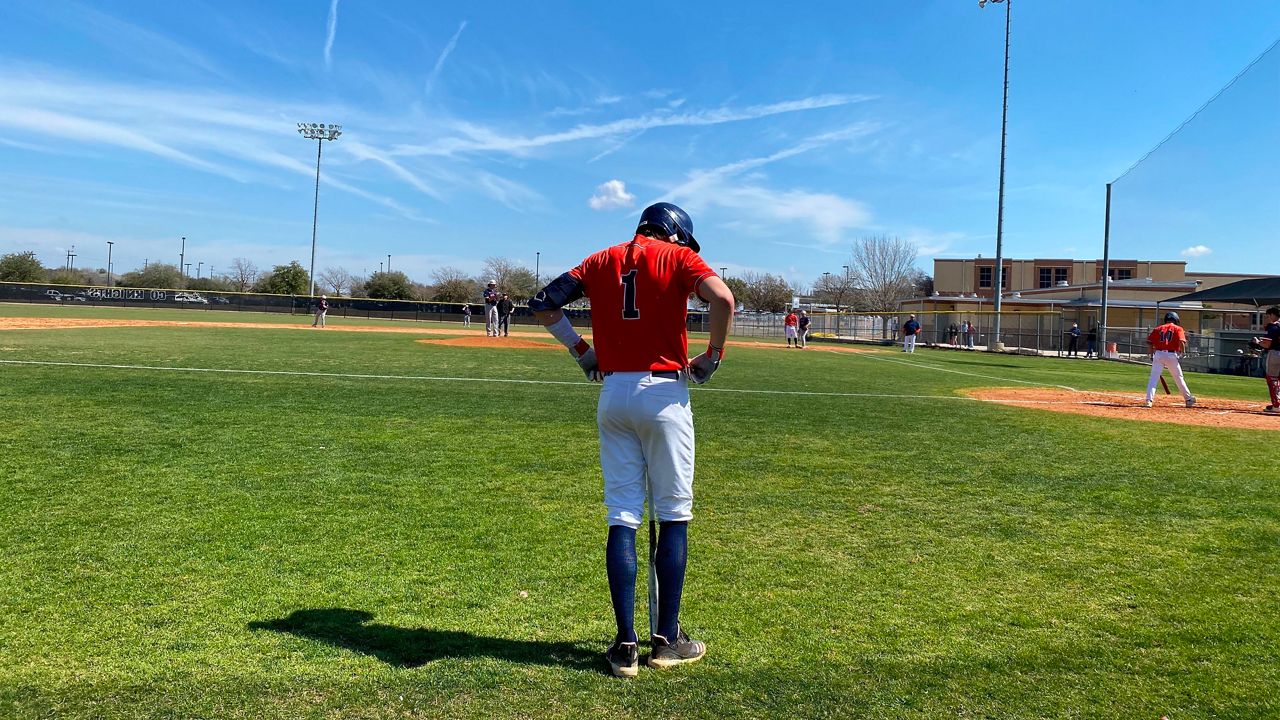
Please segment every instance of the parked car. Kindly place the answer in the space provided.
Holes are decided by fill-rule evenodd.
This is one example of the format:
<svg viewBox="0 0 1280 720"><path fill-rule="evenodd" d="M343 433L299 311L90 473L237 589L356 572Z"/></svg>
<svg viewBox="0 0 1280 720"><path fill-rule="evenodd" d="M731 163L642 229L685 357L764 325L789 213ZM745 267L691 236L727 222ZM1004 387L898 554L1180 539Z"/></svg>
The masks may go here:
<svg viewBox="0 0 1280 720"><path fill-rule="evenodd" d="M52 289L45 290L45 295L51 299L57 301L62 301L66 297L70 296L64 296L60 291Z"/></svg>
<svg viewBox="0 0 1280 720"><path fill-rule="evenodd" d="M208 304L208 301L197 293L180 292L180 293L175 294L174 301L182 303Z"/></svg>
<svg viewBox="0 0 1280 720"><path fill-rule="evenodd" d="M230 304L230 300L228 298L217 296L211 298L212 302L216 304Z"/></svg>

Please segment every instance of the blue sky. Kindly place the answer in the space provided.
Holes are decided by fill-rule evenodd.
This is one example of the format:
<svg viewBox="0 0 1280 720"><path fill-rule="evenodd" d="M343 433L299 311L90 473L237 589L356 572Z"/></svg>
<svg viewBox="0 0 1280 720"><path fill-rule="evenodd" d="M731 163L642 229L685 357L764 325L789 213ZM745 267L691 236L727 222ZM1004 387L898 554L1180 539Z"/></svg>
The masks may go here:
<svg viewBox="0 0 1280 720"><path fill-rule="evenodd" d="M627 239L641 207L667 199L690 210L708 262L733 272L769 270L804 284L847 262L852 240L884 232L917 242L925 271L933 258L994 254L1004 8L963 0L896 2L521 3L318 0L187 2L12 0L0 14L0 252L35 250L48 265L60 265L73 244L79 266L106 266L106 241L114 241L118 272L155 260L177 262L180 236L187 236L187 260L223 270L238 256L266 266L309 258L316 146L296 134L296 121L341 122L345 134L324 149L317 265L370 273L391 254L393 267L422 280L443 264L478 273L486 256L504 256L557 273L597 248ZM1020 0L1014 8L1005 253L1011 257L1100 257L1104 188L1280 35L1280 2L1253 0L1232 3ZM1255 142L1279 139L1280 53L1273 53L1241 87L1117 186L1118 256L1189 260L1194 270L1257 271L1252 234L1274 239L1280 217L1274 146L1264 163ZM1205 219L1230 213L1234 227ZM1191 193L1179 173L1203 185Z"/></svg>

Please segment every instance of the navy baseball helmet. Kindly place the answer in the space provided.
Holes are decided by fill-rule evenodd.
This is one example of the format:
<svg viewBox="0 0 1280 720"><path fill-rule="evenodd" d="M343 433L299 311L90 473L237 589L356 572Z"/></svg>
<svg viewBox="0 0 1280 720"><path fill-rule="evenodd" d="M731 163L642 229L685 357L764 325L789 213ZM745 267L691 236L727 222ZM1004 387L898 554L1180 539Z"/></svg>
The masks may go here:
<svg viewBox="0 0 1280 720"><path fill-rule="evenodd" d="M1171 322L1180 325L1180 319L1179 315L1175 312L1169 311L1164 316L1164 322Z"/></svg>
<svg viewBox="0 0 1280 720"><path fill-rule="evenodd" d="M648 226L656 227L664 237L675 237L677 244L689 247L696 252L700 252L700 247L693 234L693 224L689 215L682 208L670 203L660 202L647 207L642 213L637 228L637 232Z"/></svg>

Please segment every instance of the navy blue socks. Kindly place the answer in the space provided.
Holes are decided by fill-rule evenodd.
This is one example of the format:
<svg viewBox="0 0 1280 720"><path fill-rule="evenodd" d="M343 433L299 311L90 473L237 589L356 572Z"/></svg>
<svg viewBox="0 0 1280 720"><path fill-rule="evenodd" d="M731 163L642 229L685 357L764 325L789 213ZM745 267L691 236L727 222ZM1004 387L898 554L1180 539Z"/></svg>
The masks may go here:
<svg viewBox="0 0 1280 720"><path fill-rule="evenodd" d="M679 611L687 561L687 522L660 522L656 563L659 593L659 609L658 634L674 642L678 631Z"/></svg>
<svg viewBox="0 0 1280 720"><path fill-rule="evenodd" d="M619 525L611 525L609 531L606 552L607 573L612 604L614 609L617 628L616 640L620 642L638 642L634 627L635 589L637 573L637 560L635 542L637 530Z"/></svg>

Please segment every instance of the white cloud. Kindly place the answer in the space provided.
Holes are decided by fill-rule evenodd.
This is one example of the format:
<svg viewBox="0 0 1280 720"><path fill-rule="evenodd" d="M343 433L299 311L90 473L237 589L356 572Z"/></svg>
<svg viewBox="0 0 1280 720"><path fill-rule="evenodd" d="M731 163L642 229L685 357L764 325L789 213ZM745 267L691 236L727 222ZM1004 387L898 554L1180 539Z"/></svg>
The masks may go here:
<svg viewBox="0 0 1280 720"><path fill-rule="evenodd" d="M1184 257L1193 258L1203 257L1212 253L1212 249L1209 247L1201 244L1183 249L1180 254Z"/></svg>
<svg viewBox="0 0 1280 720"><path fill-rule="evenodd" d="M588 205L595 210L606 210L634 206L635 196L627 191L623 181L614 179L601 184L596 189L596 194L588 200Z"/></svg>
<svg viewBox="0 0 1280 720"><path fill-rule="evenodd" d="M332 59L331 54L336 35L337 17L339 0L331 0L327 25L327 34L324 49L324 60L327 69L332 66Z"/></svg>
<svg viewBox="0 0 1280 720"><path fill-rule="evenodd" d="M442 51L427 78L425 86L428 95L432 92L436 81L441 72L446 61L455 49L462 33L468 25L468 21L463 20L460 25L448 42Z"/></svg>
<svg viewBox="0 0 1280 720"><path fill-rule="evenodd" d="M726 107L682 113L662 112L595 125L584 124L562 131L533 136L508 136L496 131L467 122L458 122L451 128L457 135L424 145L408 144L393 147L393 154L412 156L430 155L447 156L466 153L497 152L520 156L550 145L630 134L650 129L669 127L701 127L762 118L781 114L842 106L871 100L873 96L828 94L769 104L738 108Z"/></svg>

